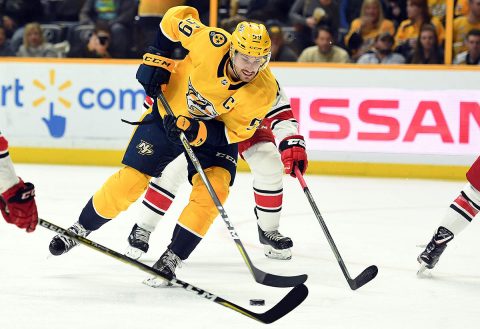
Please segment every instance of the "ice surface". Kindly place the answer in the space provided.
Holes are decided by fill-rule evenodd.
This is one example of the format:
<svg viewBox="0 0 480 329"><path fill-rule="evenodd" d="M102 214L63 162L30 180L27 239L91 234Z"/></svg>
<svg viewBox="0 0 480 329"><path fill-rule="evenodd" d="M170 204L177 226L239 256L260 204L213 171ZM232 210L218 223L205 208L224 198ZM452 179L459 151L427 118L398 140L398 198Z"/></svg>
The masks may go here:
<svg viewBox="0 0 480 329"><path fill-rule="evenodd" d="M294 240L292 261L277 261L266 259L258 240L254 216L250 174L239 173L225 208L254 264L262 270L284 275L306 273L310 276L306 283L310 292L306 301L292 312L269 327L274 328L449 328L480 328L480 271L479 244L480 226L475 221L450 244L430 279L418 279L416 257L422 250L415 245L427 243L446 209L462 187L464 182L425 180L306 176L306 180L351 275L355 276L368 266L374 264L380 269L377 278L357 291L350 290L305 196L296 180L285 176L284 201L281 232ZM226 308L198 297L180 288L154 289L141 284L146 275L142 272L83 246L77 247L66 255L48 258L48 244L54 233L40 227L31 235L0 221L0 329L69 329L232 328L260 328L265 326ZM190 258L177 272L178 277L240 305L261 313L272 306L289 290L262 286L253 281L221 218L217 218L207 236ZM17 174L36 184L39 216L66 228L73 223L92 194L117 168L99 167L17 165ZM127 237L136 218L139 205L135 205L112 222L91 234L89 238L123 253L127 244ZM166 248L177 217L188 199L189 185L184 184L170 211L152 235L150 250L143 261L152 265ZM250 306L248 301L253 298L266 299L266 307Z"/></svg>

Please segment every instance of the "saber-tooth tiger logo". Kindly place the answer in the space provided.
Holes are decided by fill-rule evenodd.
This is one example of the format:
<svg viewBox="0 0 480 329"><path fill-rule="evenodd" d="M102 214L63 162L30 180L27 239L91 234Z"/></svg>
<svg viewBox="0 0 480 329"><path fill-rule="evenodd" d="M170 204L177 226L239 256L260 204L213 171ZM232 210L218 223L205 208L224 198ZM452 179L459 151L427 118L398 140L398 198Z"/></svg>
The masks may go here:
<svg viewBox="0 0 480 329"><path fill-rule="evenodd" d="M216 111L213 104L205 98L197 91L195 89L192 85L189 78L188 85L188 90L186 95L187 101L188 110L192 117L201 119L206 120L212 119L220 115Z"/></svg>
<svg viewBox="0 0 480 329"><path fill-rule="evenodd" d="M153 145L143 140L141 140L141 142L135 147L138 149L138 153L141 155L151 155L154 153L153 146Z"/></svg>

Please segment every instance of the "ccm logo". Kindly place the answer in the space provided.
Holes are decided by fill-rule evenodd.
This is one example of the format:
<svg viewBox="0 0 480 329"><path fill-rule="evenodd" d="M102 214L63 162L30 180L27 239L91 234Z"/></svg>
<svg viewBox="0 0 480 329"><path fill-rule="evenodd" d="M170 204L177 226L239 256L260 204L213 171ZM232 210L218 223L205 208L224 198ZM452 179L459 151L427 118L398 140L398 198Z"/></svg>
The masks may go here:
<svg viewBox="0 0 480 329"><path fill-rule="evenodd" d="M33 189L28 191L27 191L22 194L21 197L22 200L26 200L34 197L35 195L35 190Z"/></svg>
<svg viewBox="0 0 480 329"><path fill-rule="evenodd" d="M304 140L298 139L290 139L286 141L289 146L293 146L298 145L304 148L306 148L306 145Z"/></svg>
<svg viewBox="0 0 480 329"><path fill-rule="evenodd" d="M144 60L147 62L150 62L159 66L164 66L168 67L172 64L164 60L154 57L146 56Z"/></svg>

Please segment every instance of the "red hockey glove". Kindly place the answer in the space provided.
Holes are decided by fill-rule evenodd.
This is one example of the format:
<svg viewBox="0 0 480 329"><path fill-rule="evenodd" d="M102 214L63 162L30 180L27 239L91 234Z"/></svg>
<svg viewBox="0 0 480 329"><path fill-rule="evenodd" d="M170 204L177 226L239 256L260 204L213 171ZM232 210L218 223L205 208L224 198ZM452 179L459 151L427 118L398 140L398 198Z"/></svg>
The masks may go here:
<svg viewBox="0 0 480 329"><path fill-rule="evenodd" d="M169 140L175 143L181 143L179 139L180 133L183 132L185 136L191 145L196 147L201 145L205 142L207 135L207 129L204 122L196 120L183 116L175 117L170 115L166 115L163 119L163 123Z"/></svg>
<svg viewBox="0 0 480 329"><path fill-rule="evenodd" d="M1 194L0 203L1 211L3 216L7 222L17 225L19 228L26 229L27 232L32 232L35 230L38 220L38 216L37 209L34 197L35 193L34 185L31 183L24 183L20 178L20 182Z"/></svg>
<svg viewBox="0 0 480 329"><path fill-rule="evenodd" d="M295 135L293 136L289 136L282 140L279 146L279 149L281 153L281 159L284 165L285 173L293 177L296 177L294 171L296 165L298 167L302 174L304 174L307 168L308 164L307 155L305 149L305 142L302 135Z"/></svg>

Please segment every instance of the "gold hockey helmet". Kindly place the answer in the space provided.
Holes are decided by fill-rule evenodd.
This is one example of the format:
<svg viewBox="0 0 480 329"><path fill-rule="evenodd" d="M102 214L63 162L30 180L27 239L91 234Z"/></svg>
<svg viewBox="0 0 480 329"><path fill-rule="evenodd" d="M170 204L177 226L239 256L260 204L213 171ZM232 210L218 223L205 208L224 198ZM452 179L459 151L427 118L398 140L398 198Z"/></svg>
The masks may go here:
<svg viewBox="0 0 480 329"><path fill-rule="evenodd" d="M239 23L232 34L231 43L230 55L232 59L237 52L245 55L259 57L264 57L264 62L260 68L261 69L265 68L271 56L271 41L266 27L262 24L258 24L256 23L243 21Z"/></svg>

